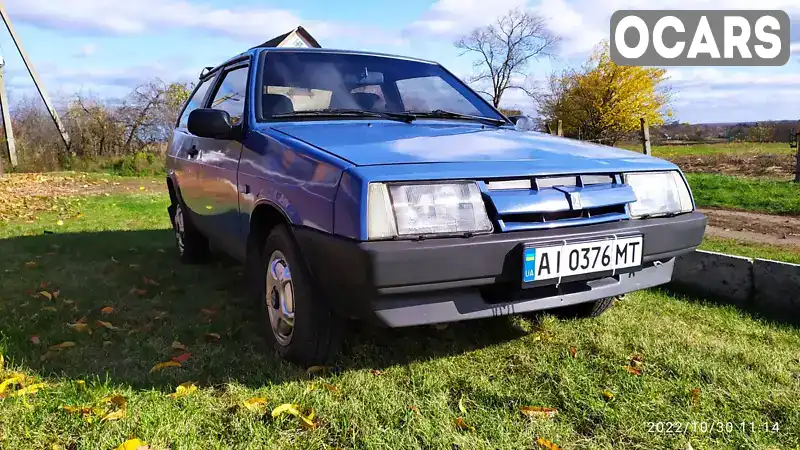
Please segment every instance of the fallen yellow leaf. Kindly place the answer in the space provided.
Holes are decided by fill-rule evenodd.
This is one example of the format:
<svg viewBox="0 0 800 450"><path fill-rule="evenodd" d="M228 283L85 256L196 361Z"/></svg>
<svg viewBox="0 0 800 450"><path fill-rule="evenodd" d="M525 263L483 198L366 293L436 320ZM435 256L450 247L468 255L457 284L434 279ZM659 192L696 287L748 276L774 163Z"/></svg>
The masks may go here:
<svg viewBox="0 0 800 450"><path fill-rule="evenodd" d="M149 445L139 439L128 439L114 450L149 450Z"/></svg>
<svg viewBox="0 0 800 450"><path fill-rule="evenodd" d="M464 404L464 400L463 395L459 398L458 407L459 411L463 414L467 414L467 410Z"/></svg>
<svg viewBox="0 0 800 450"><path fill-rule="evenodd" d="M70 341L66 341L59 344L54 345L48 348L51 350L57 351L66 349L71 348L76 346L75 342Z"/></svg>
<svg viewBox="0 0 800 450"><path fill-rule="evenodd" d="M37 392L42 388L46 387L46 383L36 383L38 384L33 384L25 387L11 394L11 396L20 396L32 394Z"/></svg>
<svg viewBox="0 0 800 450"><path fill-rule="evenodd" d="M65 223L61 220L59 220L55 223L59 226L63 226L64 224Z"/></svg>
<svg viewBox="0 0 800 450"><path fill-rule="evenodd" d="M84 380L77 380L76 382L79 388L86 390L86 384Z"/></svg>
<svg viewBox="0 0 800 450"><path fill-rule="evenodd" d="M79 332L85 332L91 335L92 331L88 324L81 322L77 322L73 324L67 324L67 326Z"/></svg>
<svg viewBox="0 0 800 450"><path fill-rule="evenodd" d="M312 408L308 416L300 415L298 417L302 426L307 429L311 429L312 430L318 428L318 422L314 420L314 412Z"/></svg>
<svg viewBox="0 0 800 450"><path fill-rule="evenodd" d="M542 448L548 450L560 450L561 448L556 444L550 441L543 438L537 438L537 444Z"/></svg>
<svg viewBox="0 0 800 450"><path fill-rule="evenodd" d="M53 296L50 292L46 291L42 291L38 293L49 300L53 300Z"/></svg>
<svg viewBox="0 0 800 450"><path fill-rule="evenodd" d="M557 410L555 408L543 407L536 407L526 406L521 408L521 413L529 417L540 418L552 418L557 414Z"/></svg>
<svg viewBox="0 0 800 450"><path fill-rule="evenodd" d="M614 398L614 394L611 392L607 390L606 390L602 392L602 395L605 399L610 401L611 400Z"/></svg>
<svg viewBox="0 0 800 450"><path fill-rule="evenodd" d="M156 364L150 371L150 373L161 370L161 369L169 367L181 367L181 364L177 362L173 361L166 361L168 362L164 362Z"/></svg>
<svg viewBox="0 0 800 450"><path fill-rule="evenodd" d="M113 313L115 308L108 306L101 309L101 313L104 315L108 315Z"/></svg>
<svg viewBox="0 0 800 450"><path fill-rule="evenodd" d="M254 397L248 399L243 402L244 406L249 409L255 409L261 406L266 404L266 398L260 397Z"/></svg>
<svg viewBox="0 0 800 450"><path fill-rule="evenodd" d="M120 329L109 322L97 320L96 324L107 329L114 331L118 331Z"/></svg>
<svg viewBox="0 0 800 450"><path fill-rule="evenodd" d="M111 412L107 414L103 417L101 418L101 422L120 420L126 416L126 410L124 409L118 409L118 410Z"/></svg>
<svg viewBox="0 0 800 450"><path fill-rule="evenodd" d="M127 400L124 396L120 395L112 395L114 396L109 396L102 399L100 403L111 403L123 409L127 408L126 407Z"/></svg>
<svg viewBox="0 0 800 450"><path fill-rule="evenodd" d="M296 404L283 404L272 410L271 415L274 419L278 417L285 414L290 414L294 416L300 416L301 414L299 410L300 406Z"/></svg>
<svg viewBox="0 0 800 450"><path fill-rule="evenodd" d="M0 394L3 394L8 387L12 385L20 384L25 380L25 375L21 374L15 374L8 378L2 382L0 382Z"/></svg>
<svg viewBox="0 0 800 450"><path fill-rule="evenodd" d="M197 390L197 386L192 382L184 382L177 387L175 393L169 394L169 398L176 398L185 396L191 394Z"/></svg>

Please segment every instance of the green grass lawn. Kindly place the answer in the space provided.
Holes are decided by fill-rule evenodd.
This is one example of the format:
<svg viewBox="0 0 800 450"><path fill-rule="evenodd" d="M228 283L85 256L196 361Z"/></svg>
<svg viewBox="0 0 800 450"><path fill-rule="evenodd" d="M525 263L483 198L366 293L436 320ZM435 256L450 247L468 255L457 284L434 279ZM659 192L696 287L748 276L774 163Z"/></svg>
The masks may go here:
<svg viewBox="0 0 800 450"><path fill-rule="evenodd" d="M770 259L770 260L787 262L796 264L800 264L800 251L792 247L783 247L754 243L732 239L706 236L702 242L700 249L754 258Z"/></svg>
<svg viewBox="0 0 800 450"><path fill-rule="evenodd" d="M712 174L690 173L686 175L697 205L701 207L718 207L745 210L775 214L800 215L800 184L789 181L758 179Z"/></svg>
<svg viewBox="0 0 800 450"><path fill-rule="evenodd" d="M653 155L662 158L669 158L683 156L697 156L712 155L732 153L739 153L794 154L797 149L791 149L787 143L759 143L738 142L734 143L714 144L678 145L653 145L651 148ZM642 151L641 144L634 144L628 143L621 146L624 148L636 151Z"/></svg>
<svg viewBox="0 0 800 450"><path fill-rule="evenodd" d="M166 194L151 195L79 197L72 206L81 214L43 213L35 223L0 224L0 353L5 357L0 382L20 371L27 386L45 383L37 393L10 395L0 401L0 448L114 448L128 438L140 438L156 449L234 448L483 449L534 449L538 437L568 448L684 449L689 442L696 449L800 447L800 330L754 319L730 307L717 306L655 290L631 294L597 320L560 321L548 316L536 322L514 317L459 323L442 330L431 327L385 330L353 325L338 365L312 378L302 369L278 359L262 336L265 326L244 291L240 267L221 257L206 266L185 266L177 262L165 210ZM314 408L317 428L306 430L294 416L272 418L271 411L283 403L296 403L305 413ZM519 411L525 406L556 408L555 417L530 418ZM154 365L186 352L192 355L180 365L149 373ZM690 423L687 433L667 433L657 422ZM170 398L178 385L191 380L199 389L182 397ZM117 420L100 420L106 415L123 409L127 412ZM639 376L625 368L641 359ZM48 351L62 342L74 342L74 346ZM85 416L63 407L87 408ZM175 340L188 349L173 350ZM42 292L59 294L50 301Z"/></svg>

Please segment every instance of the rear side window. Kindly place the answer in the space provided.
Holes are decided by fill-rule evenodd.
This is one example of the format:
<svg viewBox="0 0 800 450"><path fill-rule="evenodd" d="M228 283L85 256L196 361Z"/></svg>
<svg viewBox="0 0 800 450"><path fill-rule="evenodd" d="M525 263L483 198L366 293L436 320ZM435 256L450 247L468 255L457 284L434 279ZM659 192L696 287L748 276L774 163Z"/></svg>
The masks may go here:
<svg viewBox="0 0 800 450"><path fill-rule="evenodd" d="M201 82L189 100L180 118L178 126L180 128L186 128L188 124L188 118L191 112L199 108L203 108L203 101L212 83L213 77L205 81Z"/></svg>
<svg viewBox="0 0 800 450"><path fill-rule="evenodd" d="M244 66L227 72L223 74L223 78L212 101L211 108L227 111L230 115L234 125L240 124L244 113L247 83L248 73L248 67Z"/></svg>

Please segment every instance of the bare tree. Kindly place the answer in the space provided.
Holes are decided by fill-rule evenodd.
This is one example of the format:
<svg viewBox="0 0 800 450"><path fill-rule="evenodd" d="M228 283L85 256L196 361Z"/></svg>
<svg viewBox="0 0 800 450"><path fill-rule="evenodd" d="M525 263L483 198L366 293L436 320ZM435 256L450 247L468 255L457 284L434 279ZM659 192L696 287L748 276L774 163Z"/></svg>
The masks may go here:
<svg viewBox="0 0 800 450"><path fill-rule="evenodd" d="M473 30L470 34L457 40L454 45L462 50L461 54L476 53L479 57L473 62L474 74L469 78L469 82L477 86L478 91L490 97L495 107L498 107L504 93L509 89L528 90L523 84L515 81L517 77L526 77L525 70L530 62L544 56L552 56L559 39L546 28L546 20L527 11L516 9L510 11L490 25Z"/></svg>

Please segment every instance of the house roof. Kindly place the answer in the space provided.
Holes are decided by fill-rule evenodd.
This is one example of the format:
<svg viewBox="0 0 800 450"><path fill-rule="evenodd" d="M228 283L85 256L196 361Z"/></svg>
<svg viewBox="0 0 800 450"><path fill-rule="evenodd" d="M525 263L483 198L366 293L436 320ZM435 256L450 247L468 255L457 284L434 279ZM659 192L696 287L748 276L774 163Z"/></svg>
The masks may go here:
<svg viewBox="0 0 800 450"><path fill-rule="evenodd" d="M301 26L298 26L297 28L267 41L257 47L277 47L288 37L293 33L296 33L306 41L314 47L321 48L321 46L315 38L313 38L307 30Z"/></svg>

